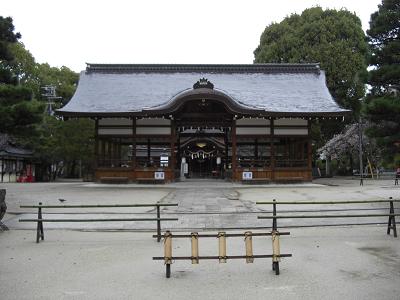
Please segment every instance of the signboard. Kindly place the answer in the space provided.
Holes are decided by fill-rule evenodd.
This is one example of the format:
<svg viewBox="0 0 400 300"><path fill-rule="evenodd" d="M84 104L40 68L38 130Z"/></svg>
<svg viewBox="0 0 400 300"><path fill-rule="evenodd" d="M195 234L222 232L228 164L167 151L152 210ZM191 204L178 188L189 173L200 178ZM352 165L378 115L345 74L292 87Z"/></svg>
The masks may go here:
<svg viewBox="0 0 400 300"><path fill-rule="evenodd" d="M154 175L154 179L159 180L164 180L165 178L165 173L163 172L155 172Z"/></svg>
<svg viewBox="0 0 400 300"><path fill-rule="evenodd" d="M245 180L251 180L253 177L253 173L251 172L242 172L242 179Z"/></svg>
<svg viewBox="0 0 400 300"><path fill-rule="evenodd" d="M160 167L168 167L168 163L169 157L166 155L161 155L160 158Z"/></svg>

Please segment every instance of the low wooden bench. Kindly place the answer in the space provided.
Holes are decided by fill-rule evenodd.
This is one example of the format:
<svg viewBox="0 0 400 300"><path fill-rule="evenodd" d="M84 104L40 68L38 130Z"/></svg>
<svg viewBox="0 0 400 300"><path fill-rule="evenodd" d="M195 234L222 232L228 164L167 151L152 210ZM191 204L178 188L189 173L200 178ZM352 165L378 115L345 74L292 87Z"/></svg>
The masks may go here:
<svg viewBox="0 0 400 300"><path fill-rule="evenodd" d="M121 184L125 184L129 182L129 178L127 177L101 177L100 180L101 183Z"/></svg>
<svg viewBox="0 0 400 300"><path fill-rule="evenodd" d="M136 178L137 183L148 184L164 184L165 182L165 180L163 179L147 178Z"/></svg>

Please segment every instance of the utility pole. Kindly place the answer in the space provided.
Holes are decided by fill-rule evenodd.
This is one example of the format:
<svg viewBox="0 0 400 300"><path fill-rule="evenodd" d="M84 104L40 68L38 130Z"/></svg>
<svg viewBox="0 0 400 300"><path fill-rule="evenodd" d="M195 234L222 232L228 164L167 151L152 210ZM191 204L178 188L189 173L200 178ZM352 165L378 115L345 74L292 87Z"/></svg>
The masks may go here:
<svg viewBox="0 0 400 300"><path fill-rule="evenodd" d="M47 99L47 106L45 111L46 111L48 115L54 115L54 112L52 106L54 104L53 100L58 100L62 98L63 97L60 97L56 96L56 89L54 85L48 85L41 87L44 92L44 93L41 95Z"/></svg>

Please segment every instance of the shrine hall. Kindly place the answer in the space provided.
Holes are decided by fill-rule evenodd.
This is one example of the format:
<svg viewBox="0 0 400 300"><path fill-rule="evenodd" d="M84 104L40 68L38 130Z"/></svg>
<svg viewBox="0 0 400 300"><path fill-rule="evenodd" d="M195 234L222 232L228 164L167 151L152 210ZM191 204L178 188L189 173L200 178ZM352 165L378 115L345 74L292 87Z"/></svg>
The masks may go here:
<svg viewBox="0 0 400 300"><path fill-rule="evenodd" d="M78 87L71 101L56 112L65 118L92 118L95 122L95 178L98 182L113 179L129 182L170 182L192 178L221 179L246 182L287 182L312 180L312 145L310 131L312 122L325 118L341 120L350 112L338 106L327 88L325 74L318 64L218 64L214 65L198 64L87 64L86 70L81 72Z"/></svg>

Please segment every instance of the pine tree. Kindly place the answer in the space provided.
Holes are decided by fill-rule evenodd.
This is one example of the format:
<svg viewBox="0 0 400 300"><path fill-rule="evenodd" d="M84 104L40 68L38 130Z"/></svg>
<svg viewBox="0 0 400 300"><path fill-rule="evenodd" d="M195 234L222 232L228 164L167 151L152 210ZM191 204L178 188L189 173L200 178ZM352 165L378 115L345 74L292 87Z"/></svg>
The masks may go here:
<svg viewBox="0 0 400 300"><path fill-rule="evenodd" d="M371 49L370 65L373 69L369 73L369 82L371 89L365 103L364 112L367 118L371 121L372 125L368 132L370 136L376 138L378 145L382 147L382 152L387 161L392 162L395 160L400 160L400 60L400 0L383 0L379 6L377 11L371 15L370 28L367 32L369 42Z"/></svg>
<svg viewBox="0 0 400 300"><path fill-rule="evenodd" d="M5 18L0 16L0 121L0 133L6 133L18 137L31 137L35 131L34 126L41 121L41 117L43 108L38 102L32 101L33 95L31 89L25 86L20 85L18 76L14 74L12 66L15 60L15 56L11 46L17 43L21 37L20 33L15 33L12 18L8 17Z"/></svg>

